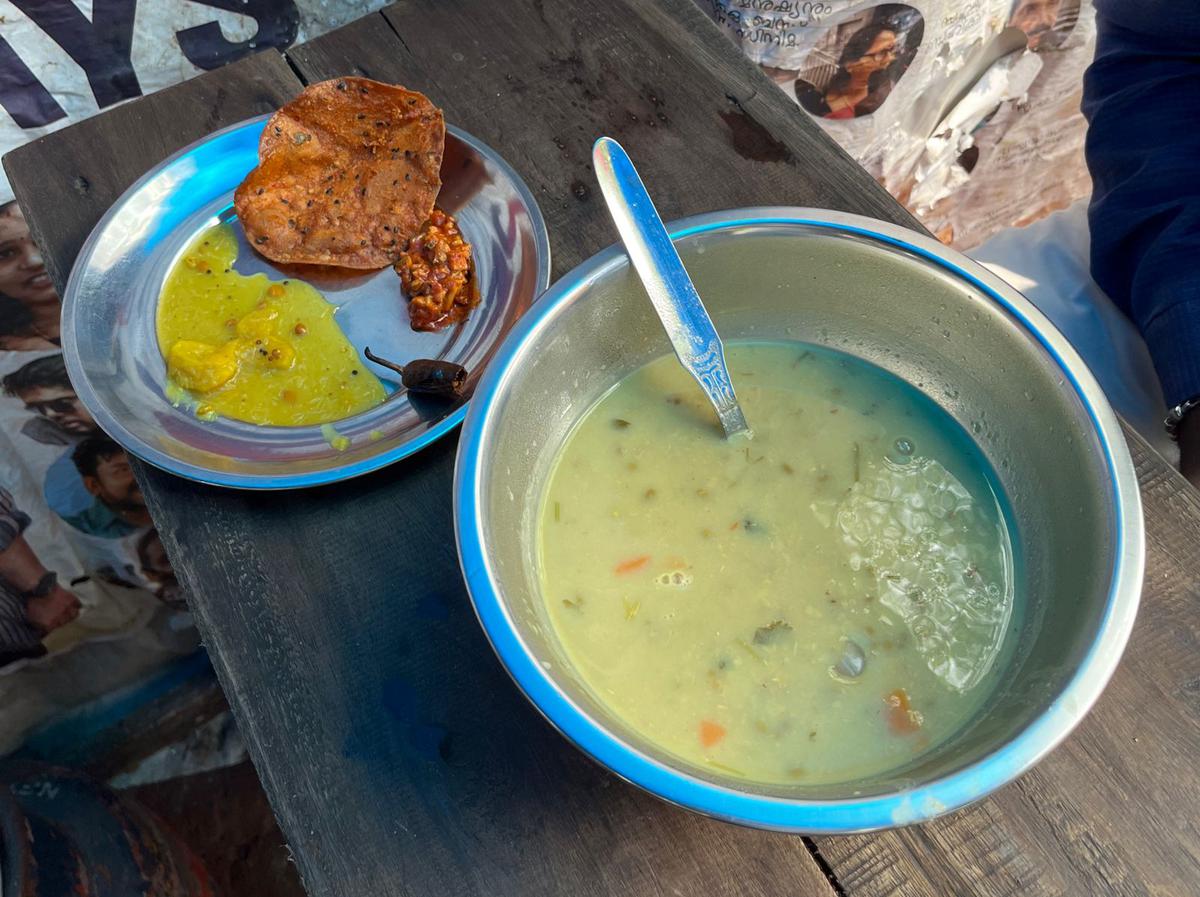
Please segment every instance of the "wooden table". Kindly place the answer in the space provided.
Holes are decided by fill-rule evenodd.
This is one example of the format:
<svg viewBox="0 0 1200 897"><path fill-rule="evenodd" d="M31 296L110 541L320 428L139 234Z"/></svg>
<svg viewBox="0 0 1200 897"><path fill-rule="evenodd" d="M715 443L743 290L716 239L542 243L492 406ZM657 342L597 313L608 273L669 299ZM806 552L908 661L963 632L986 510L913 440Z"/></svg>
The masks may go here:
<svg viewBox="0 0 1200 897"><path fill-rule="evenodd" d="M382 472L345 484L300 492L253 494L206 488L139 466L139 478L294 857L310 894L366 897L421 894L620 895L1163 895L1200 894L1200 497L1137 437L1130 435L1146 506L1149 552L1143 609L1125 660L1102 700L1074 736L1034 771L982 803L933 824L875 835L805 839L739 829L664 805L591 764L546 725L507 680L473 617L457 566L451 531L452 437ZM825 206L916 226L914 221L724 39L689 0L635 3L630 0L411 0L280 55L269 51L110 111L12 152L4 163L60 289L83 240L108 205L145 169L208 131L278 107L306 83L352 72L414 86L444 107L447 117L499 150L530 184L548 221L556 277L615 239L589 170L590 144L604 132L621 140L636 159L668 218L754 204Z"/></svg>

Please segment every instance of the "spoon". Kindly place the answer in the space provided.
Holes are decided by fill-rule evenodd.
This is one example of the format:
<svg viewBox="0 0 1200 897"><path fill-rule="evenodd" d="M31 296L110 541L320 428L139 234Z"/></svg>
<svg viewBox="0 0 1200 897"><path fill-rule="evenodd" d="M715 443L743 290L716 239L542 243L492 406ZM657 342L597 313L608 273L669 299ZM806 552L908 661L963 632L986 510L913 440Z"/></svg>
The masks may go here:
<svg viewBox="0 0 1200 897"><path fill-rule="evenodd" d="M723 346L714 326L632 162L623 148L611 138L601 136L593 146L593 159L596 175L610 214L636 270L666 331L680 362L697 381L713 405L727 438L751 433L736 397L726 363Z"/></svg>

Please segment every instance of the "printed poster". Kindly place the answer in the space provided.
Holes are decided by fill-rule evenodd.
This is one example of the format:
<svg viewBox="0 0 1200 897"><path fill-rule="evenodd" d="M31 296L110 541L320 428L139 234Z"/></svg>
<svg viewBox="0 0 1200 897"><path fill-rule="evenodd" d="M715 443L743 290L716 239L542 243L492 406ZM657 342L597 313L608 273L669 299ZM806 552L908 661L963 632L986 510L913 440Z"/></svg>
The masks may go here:
<svg viewBox="0 0 1200 897"><path fill-rule="evenodd" d="M198 645L186 601L124 452L99 427L79 399L67 375L61 348L60 301L4 174L0 172L0 753L18 747L25 732L52 714L130 682ZM0 0L0 153L106 109L267 48L283 49L380 8L383 0L15 0Z"/></svg>

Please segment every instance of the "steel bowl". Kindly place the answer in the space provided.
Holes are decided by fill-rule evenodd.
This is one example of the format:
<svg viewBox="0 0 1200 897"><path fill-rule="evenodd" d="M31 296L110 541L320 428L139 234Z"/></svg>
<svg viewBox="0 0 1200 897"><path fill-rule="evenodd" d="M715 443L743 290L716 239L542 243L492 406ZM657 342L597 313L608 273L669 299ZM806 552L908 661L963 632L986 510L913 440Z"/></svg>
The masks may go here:
<svg viewBox="0 0 1200 897"><path fill-rule="evenodd" d="M1144 534L1135 472L1118 421L1090 372L1062 335L1021 295L982 267L913 231L857 216L797 208L755 208L712 213L670 224L678 248L723 338L794 338L847 351L899 376L923 391L970 432L992 464L1009 498L1021 564L1015 591L1023 609L1010 660L978 713L953 736L906 765L869 779L828 786L756 785L689 764L635 733L593 695L571 667L547 617L535 565L537 512L551 464L575 422L621 377L671 348L623 251L617 246L594 257L557 282L508 336L479 385L460 440L455 487L456 530L462 567L480 622L512 678L545 717L573 743L618 775L675 804L730 821L791 832L844 834L924 821L983 797L1026 771L1066 737L1097 699L1118 663L1134 621L1143 575Z"/></svg>

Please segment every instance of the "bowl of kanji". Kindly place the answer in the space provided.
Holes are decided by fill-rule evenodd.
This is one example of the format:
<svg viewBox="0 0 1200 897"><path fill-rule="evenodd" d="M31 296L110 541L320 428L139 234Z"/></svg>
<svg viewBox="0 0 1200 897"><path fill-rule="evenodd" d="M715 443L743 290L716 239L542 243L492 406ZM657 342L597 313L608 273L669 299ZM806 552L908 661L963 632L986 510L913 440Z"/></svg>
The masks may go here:
<svg viewBox="0 0 1200 897"><path fill-rule="evenodd" d="M859 594L862 647L828 671L838 682L822 682L831 702L868 700L862 739L893 737L870 719L898 719L906 748L869 772L845 777L815 775L808 761L784 763L778 775L755 775L754 757L740 757L736 746L770 738L801 756L827 727L819 715L776 726L780 714L742 719L737 703L786 685L786 675L768 676L776 640L802 659L838 592L794 589L786 618L753 630L735 622L739 599L771 602L755 580L770 566L803 572L811 546L800 539L770 550L760 534L778 531L746 517L711 532L700 516L678 513L686 529L724 563L752 541L763 562L719 594L700 588L701 572L718 569L712 558L693 557L697 583L685 599L677 586L691 582L689 569L657 575L658 548L614 566L603 534L635 529L656 507L684 490L645 490L640 478L651 462L683 484L684 444L665 430L657 450L570 468L590 472L594 514L576 545L577 566L606 574L593 591L557 588L548 528L557 522L556 466L580 440L608 446L631 444L650 416L621 413L589 426L591 411L621 400L629 377L640 371L643 397L660 381L696 386L670 365L672 347L620 245L598 254L554 284L508 335L481 381L462 429L455 481L456 530L463 573L481 625L518 688L568 740L620 777L672 803L731 822L796 833L844 833L920 823L980 799L1025 772L1065 739L1093 705L1116 668L1134 622L1143 577L1144 535L1135 470L1117 418L1082 360L1058 331L1016 290L971 260L911 230L852 215L797 208L752 208L708 214L668 224L676 247L734 361L741 341L790 341L842 358L847 371L865 362L951 421L991 467L1007 507L1013 606L970 710L934 738L912 733L939 712L868 678L888 662L877 632L888 625L919 652L943 611L971 623L974 606L952 607L979 571L968 566L930 609L928 595L895 593L901 574L854 573L881 577L877 596ZM887 505L889 494L863 495L868 463L855 445L852 483L834 489L819 476L825 496L784 505L799 517L817 515L852 539L858 525L845 504L861 499ZM697 633L695 664L636 664L631 652L676 649L684 626ZM831 432L851 415L835 377L810 425ZM729 365L753 428L759 394L752 364ZM668 726L691 701L715 714L677 739ZM802 456L774 472L779 491L797 488L810 469ZM710 634L689 617L706 601L730 601L730 616L708 615ZM926 669L962 685L962 670L930 650ZM620 694L604 685L628 667L644 671L642 682ZM780 444L768 433L739 450L750 463ZM900 471L912 447L899 440L877 469ZM729 687L731 666L759 676L752 691ZM694 399L666 398L710 415L714 441L723 437L697 388ZM616 503L633 482L641 505L627 516ZM604 631L629 633L593 651L586 639ZM914 504L894 519L929 519L937 511ZM911 566L930 548L916 540L900 554ZM643 527L641 537L668 545L667 534ZM847 758L863 747L844 734L840 743ZM809 707L804 690L792 693L796 707ZM576 509L563 503L563 525Z"/></svg>

